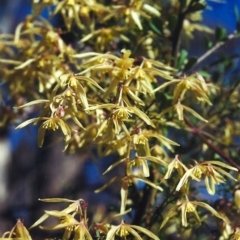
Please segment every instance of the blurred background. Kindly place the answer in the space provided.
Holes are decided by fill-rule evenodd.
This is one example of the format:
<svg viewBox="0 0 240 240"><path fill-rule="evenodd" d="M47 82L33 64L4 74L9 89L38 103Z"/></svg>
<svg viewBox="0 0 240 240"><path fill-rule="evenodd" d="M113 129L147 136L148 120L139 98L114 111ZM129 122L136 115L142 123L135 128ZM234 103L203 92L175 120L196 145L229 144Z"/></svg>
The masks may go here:
<svg viewBox="0 0 240 240"><path fill-rule="evenodd" d="M104 212L106 203L113 208L118 205L118 193L111 189L106 190L100 194L94 194L93 191L104 183L104 179L101 175L112 160L111 156L101 162L97 161L95 154L91 153L67 155L62 152L63 146L59 141L52 145L52 136L48 136L42 149L37 148L37 129L33 126L18 130L14 130L16 126L12 124L7 128L0 128L0 235L12 228L18 218L23 219L25 225L29 226L40 217L47 208L53 207L38 201L39 198L59 197L64 198L75 199L82 198L89 202L91 206L90 214L97 211ZM240 10L240 0L234 0L216 1L207 1L209 7L203 12L204 24L213 29L218 26L225 27L230 35L236 28L236 9ZM22 22L26 15L31 13L31 0L0 0L0 29L1 33L13 33L15 28L21 20ZM198 37L199 40L197 45L191 46L191 42L188 43L191 50L191 54L197 57L203 54L203 45L204 37L201 33ZM240 48L239 41L231 41L230 45L226 44L219 50L227 54L240 53ZM12 108L11 102L8 102L8 96L4 95L4 87L1 86L5 102ZM33 228L32 233L40 236L41 232ZM232 74L236 74L240 75L240 71L235 69ZM61 24L59 19L54 19L56 25ZM114 176L114 171L108 174ZM213 54L211 61L215 58ZM115 198L111 197L113 193Z"/></svg>

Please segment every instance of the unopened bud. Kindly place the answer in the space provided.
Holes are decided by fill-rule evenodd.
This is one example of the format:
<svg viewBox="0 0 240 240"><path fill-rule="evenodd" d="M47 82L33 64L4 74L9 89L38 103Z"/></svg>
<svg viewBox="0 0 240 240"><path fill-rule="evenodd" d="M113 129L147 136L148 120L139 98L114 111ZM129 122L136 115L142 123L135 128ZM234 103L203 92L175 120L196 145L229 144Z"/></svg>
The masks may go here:
<svg viewBox="0 0 240 240"><path fill-rule="evenodd" d="M237 189L234 194L234 201L235 205L239 211L240 207L240 189Z"/></svg>

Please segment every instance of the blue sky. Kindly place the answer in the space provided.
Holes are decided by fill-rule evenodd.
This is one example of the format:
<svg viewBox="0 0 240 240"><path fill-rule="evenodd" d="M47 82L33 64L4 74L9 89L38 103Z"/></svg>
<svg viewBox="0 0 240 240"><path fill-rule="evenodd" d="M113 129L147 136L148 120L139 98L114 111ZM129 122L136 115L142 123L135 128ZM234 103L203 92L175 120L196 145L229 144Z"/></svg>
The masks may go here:
<svg viewBox="0 0 240 240"><path fill-rule="evenodd" d="M208 4L212 10L205 10L203 14L205 22L206 22L209 27L213 27L220 26L224 27L228 29L228 32L233 32L236 28L236 19L234 11L234 8L237 7L240 15L240 0L225 0L225 3L219 3L215 2L218 0L212 1L214 0L210 1L211 0L207 1Z"/></svg>

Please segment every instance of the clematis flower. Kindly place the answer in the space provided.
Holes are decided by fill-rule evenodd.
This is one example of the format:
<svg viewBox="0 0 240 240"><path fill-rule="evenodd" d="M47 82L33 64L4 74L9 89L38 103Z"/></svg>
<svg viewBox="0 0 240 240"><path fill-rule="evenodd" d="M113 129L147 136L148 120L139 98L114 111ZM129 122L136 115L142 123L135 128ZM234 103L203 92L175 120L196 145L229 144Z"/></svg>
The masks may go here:
<svg viewBox="0 0 240 240"><path fill-rule="evenodd" d="M81 21L80 22L79 13L80 5L78 1L72 0L64 0L56 4L54 2L55 8L52 14L52 15L56 15L60 11L63 18L68 31L70 31L73 24L74 22L79 28L83 29L84 27Z"/></svg>
<svg viewBox="0 0 240 240"><path fill-rule="evenodd" d="M86 109L87 111L103 109L110 109L112 112L110 119L109 117L110 122L106 121L105 121L102 123L101 132L98 132L97 136L99 136L102 131L103 131L105 126L110 123L113 123L115 127L115 134L119 134L122 128L126 133L128 135L130 135L127 129L124 124L124 121L128 120L132 115L133 114L140 118L141 119L149 125L152 125L150 126L155 127L153 123L148 116L137 108L136 107L124 106L120 106L116 104L103 104L101 105L93 106Z"/></svg>
<svg viewBox="0 0 240 240"><path fill-rule="evenodd" d="M158 157L150 156L135 156L135 157L130 159L128 158L124 158L116 162L110 166L108 168L103 174L105 174L110 171L117 166L122 163L125 163L126 165L126 172L127 176L132 175L132 168L134 167L138 168L142 168L144 178L145 177L149 177L149 167L147 161L149 161L157 163L157 164L167 166L167 163Z"/></svg>
<svg viewBox="0 0 240 240"><path fill-rule="evenodd" d="M122 55L120 58L108 53L104 54L96 53L88 53L76 54L71 57L76 58L82 58L91 57L90 59L83 63L82 67L86 69L79 74L90 73L92 78L99 78L99 74L101 79L103 80L105 76L110 76L110 82L108 87L104 95L104 98L108 98L111 93L117 94L119 84L121 84L123 93L128 95L128 96L142 105L142 100L137 97L131 90L137 91L140 93L146 94L147 93L153 96L152 84L157 82L156 76L159 76L165 79L171 80L175 79L171 76L176 70L169 66L163 63L149 59L141 57L136 57L135 59L131 57L131 51L126 49L121 49ZM131 83L136 80L136 87L132 88ZM96 77L96 72L98 72L98 75ZM140 64L137 63L140 61Z"/></svg>
<svg viewBox="0 0 240 240"><path fill-rule="evenodd" d="M80 220L80 222L78 221L74 218L74 214L72 215L60 212L61 211L44 211L50 216L56 217L61 219L60 223L56 225L52 226L40 226L41 229L46 230L52 230L65 229L62 239L64 239L69 240L73 231L74 234L74 239L79 240L92 240L91 234L90 234L86 223L84 219Z"/></svg>
<svg viewBox="0 0 240 240"><path fill-rule="evenodd" d="M104 18L103 21L106 21L112 18L117 16L124 19L126 24L131 26L131 25L135 24L141 30L143 29L141 21L141 17L147 18L148 19L152 16L160 17L161 14L157 8L138 0L131 0L129 6L123 5L118 5L114 6L113 11Z"/></svg>
<svg viewBox="0 0 240 240"><path fill-rule="evenodd" d="M83 199L73 200L61 198L50 198L48 199L39 199L40 201L53 203L60 202L65 203L69 203L69 206L64 209L60 211L53 210L51 211L45 211L45 214L36 221L30 228L30 229L35 227L39 225L51 216L61 219L66 219L60 224L67 224L71 221L72 225L77 224L77 221L73 220L73 216L78 213L80 217L80 219L87 221L86 214L87 205L85 201ZM60 225L60 229L61 227L63 225Z"/></svg>
<svg viewBox="0 0 240 240"><path fill-rule="evenodd" d="M145 228L139 226L126 224L123 220L120 225L116 226L112 225L111 228L108 232L107 237L106 235L106 240L111 240L115 238L115 234L116 235L122 238L126 239L128 235L132 234L134 238L138 240L142 240L142 238L137 231L138 231L151 238L155 240L159 240L159 238L150 231Z"/></svg>
<svg viewBox="0 0 240 240"><path fill-rule="evenodd" d="M186 195L186 200L181 202L172 208L164 214L164 219L160 227L160 229L163 228L170 218L171 218L176 215L176 211L181 211L181 218L182 226L186 227L188 226L187 215L192 213L199 224L201 222L201 220L198 213L196 209L198 207L202 207L209 211L215 216L227 222L228 220L226 217L222 216L215 210L210 206L207 204L203 202L193 201L189 201Z"/></svg>
<svg viewBox="0 0 240 240"><path fill-rule="evenodd" d="M4 233L2 237L0 239L18 240L23 240L21 239L28 240L32 240L32 239L28 231L25 227L20 219L18 219L16 224L11 231Z"/></svg>
<svg viewBox="0 0 240 240"><path fill-rule="evenodd" d="M169 178L171 175L173 170L176 169L177 169L177 172L178 170L180 176L182 176L184 171L187 171L188 170L186 166L181 162L178 155L176 155L174 159L169 163L167 171L164 177L164 179L169 179Z"/></svg>
<svg viewBox="0 0 240 240"><path fill-rule="evenodd" d="M42 144L43 146L44 138L46 130L51 130L55 131L60 128L61 129L65 139L65 149L67 148L68 144L71 139L71 129L67 123L61 118L57 116L53 116L48 118L46 117L44 117L34 118L26 121L17 126L16 129L22 128L31 123L36 123L40 120L45 120L41 125L38 132L38 144L41 148Z"/></svg>
<svg viewBox="0 0 240 240"><path fill-rule="evenodd" d="M130 42L130 40L122 33L126 32L126 29L122 27L117 26L113 26L115 27L102 28L88 34L84 37L82 38L80 42L85 42L94 39L95 48L97 52L103 52L109 49L110 46L111 48L111 43L115 41L118 37L122 40L126 42Z"/></svg>
<svg viewBox="0 0 240 240"><path fill-rule="evenodd" d="M235 181L237 181L233 176L222 168L225 168L234 171L238 171L238 169L219 161L206 161L199 163L195 161L195 166L190 169L188 169L182 177L178 184L176 188L178 192L182 187L189 179L189 178L193 178L195 180L200 181L202 176L204 177L205 184L208 192L209 194L214 195L215 193L215 185L219 185L221 183L225 183L225 177L227 177Z"/></svg>
<svg viewBox="0 0 240 240"><path fill-rule="evenodd" d="M228 240L240 240L240 229L238 229L234 231L234 233L229 236Z"/></svg>
<svg viewBox="0 0 240 240"><path fill-rule="evenodd" d="M210 105L212 105L208 97L209 93L208 85L207 84L204 79L199 73L195 73L195 74L190 75L180 79L168 79L171 80L161 85L152 91L154 92L158 91L170 85L178 83L176 84L178 85L174 88L173 99L173 103L177 103L180 99L184 99L184 97L187 91L190 91L196 97L198 101L207 103Z"/></svg>
<svg viewBox="0 0 240 240"><path fill-rule="evenodd" d="M171 151L173 151L172 145L173 146L179 146L179 144L165 137L160 133L151 130L147 130L143 129L145 130L139 131L139 133L135 134L132 136L133 140L133 142L137 147L141 147L141 145L143 145L145 153L143 154L138 153L140 154L138 155L151 155L150 153L149 146L149 142L148 144L149 139L154 138L158 140L161 144ZM140 148L139 151L141 151Z"/></svg>
<svg viewBox="0 0 240 240"><path fill-rule="evenodd" d="M215 193L215 185L219 185L221 183L225 183L226 181L225 177L227 177L235 181L237 181L233 176L222 168L224 168L234 171L238 171L238 169L228 165L222 162L218 161L207 161L202 163L201 162L203 174L204 176L205 174L204 179L207 190L209 194L214 195Z"/></svg>
<svg viewBox="0 0 240 240"><path fill-rule="evenodd" d="M46 130L52 130L54 131L60 127L65 138L65 145L66 143L67 145L71 138L71 129L67 123L62 119L56 116L54 117L52 117L43 122L39 129L38 134L38 143L40 147L43 145L44 137Z"/></svg>
<svg viewBox="0 0 240 240"><path fill-rule="evenodd" d="M186 36L191 39L193 39L193 32L195 31L204 32L209 34L213 34L214 31L210 28L206 26L202 25L204 24L195 23L188 19L185 19L183 23L183 31Z"/></svg>

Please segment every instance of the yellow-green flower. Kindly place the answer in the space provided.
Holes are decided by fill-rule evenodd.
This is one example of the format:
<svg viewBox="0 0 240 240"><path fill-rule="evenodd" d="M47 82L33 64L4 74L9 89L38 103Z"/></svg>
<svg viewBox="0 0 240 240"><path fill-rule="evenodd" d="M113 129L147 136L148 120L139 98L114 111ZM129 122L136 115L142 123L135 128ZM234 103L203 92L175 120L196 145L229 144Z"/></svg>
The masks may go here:
<svg viewBox="0 0 240 240"><path fill-rule="evenodd" d="M173 141L168 138L167 138L160 133L157 132L153 130L148 130L144 129L144 130L139 131L139 133L133 135L133 143L136 144L141 145L142 143L145 147L145 151L146 150L148 151L144 154L138 154L141 155L151 155L149 151L149 148L148 143L149 139L154 138L158 140L161 144L171 151L173 151L172 145L173 146L179 146L179 144Z"/></svg>
<svg viewBox="0 0 240 240"><path fill-rule="evenodd" d="M169 179L171 175L173 170L176 169L178 172L181 178L181 176L189 169L180 161L182 160L180 160L178 155L175 156L175 157L168 165L167 173L165 174L164 179Z"/></svg>
<svg viewBox="0 0 240 240"><path fill-rule="evenodd" d="M240 230L235 231L233 234L232 233L228 239L229 240L240 240Z"/></svg>
<svg viewBox="0 0 240 240"><path fill-rule="evenodd" d="M196 73L191 75L183 77L184 78L178 79L168 79L171 80L165 83L164 83L152 91L154 92L158 91L170 85L177 83L176 87L174 88L173 97L173 102L174 104L178 102L180 100L178 99L183 100L187 92L189 91L196 97L198 101L207 103L210 105L212 105L209 99L208 94L209 96L209 91L208 86L204 79L199 73ZM164 78L167 79L169 78Z"/></svg>
<svg viewBox="0 0 240 240"><path fill-rule="evenodd" d="M111 110L111 114L110 118L112 122L103 122L103 124L101 128L101 132L103 131L105 126L110 123L113 123L115 127L115 134L119 134L121 130L124 130L127 135L130 135L127 129L124 124L124 121L128 120L132 115L133 114L140 118L141 119L149 125L152 125L150 126L155 127L153 123L150 119L146 114L135 107L126 106L120 106L116 104L101 104L103 105L98 105L90 107L86 109L87 111L103 109L109 109ZM100 133L99 131L97 135L101 134Z"/></svg>
<svg viewBox="0 0 240 240"><path fill-rule="evenodd" d="M176 112L178 117L178 120L183 121L184 119L184 110L190 113L195 117L202 121L207 122L209 122L204 118L191 108L186 106L182 104L180 99L178 99L178 102L172 106L169 107L164 109L158 116L161 117L168 112L170 112L173 108Z"/></svg>
<svg viewBox="0 0 240 240"><path fill-rule="evenodd" d="M39 199L40 201L53 203L60 202L69 203L69 206L64 209L60 211L54 210L49 211L45 211L45 214L38 219L30 228L30 229L35 227L39 225L51 216L59 219L63 221L59 224L54 226L54 228L60 228L64 227L69 224L70 225L66 227L70 227L79 223L75 220L74 219L75 214L77 214L81 217L79 218L82 219L86 222L87 221L86 212L86 207L87 205L83 199L73 200L61 198L50 198L48 199Z"/></svg>
<svg viewBox="0 0 240 240"><path fill-rule="evenodd" d="M237 181L232 175L223 169L224 168L234 171L238 171L238 169L228 165L222 162L218 161L207 161L199 164L203 165L202 166L205 184L208 192L209 194L214 195L215 193L215 185L219 185L221 183L225 183L226 181L225 177L227 177L235 181Z"/></svg>
<svg viewBox="0 0 240 240"><path fill-rule="evenodd" d="M113 17L117 17L123 19L124 19L126 25L130 26L131 28L135 23L140 30L144 30L141 21L141 17L147 18L148 19L152 16L160 17L160 13L156 6L153 6L149 4L145 3L141 0L131 0L128 6L124 5L118 5L114 6L113 11L103 19L106 21Z"/></svg>
<svg viewBox="0 0 240 240"><path fill-rule="evenodd" d="M202 174L202 170L200 166L198 165L200 164L196 164L195 166L187 170L183 176L181 178L176 188L176 191L179 191L182 187L183 186L189 181L189 178L192 178L197 181L200 181Z"/></svg>
<svg viewBox="0 0 240 240"><path fill-rule="evenodd" d="M124 239L126 239L128 235L132 234L134 238L138 240L142 240L142 238L137 231L138 231L151 238L155 240L159 240L159 238L150 231L142 227L134 225L125 224L123 220L119 226L112 225L110 231L109 229L108 233L106 237L106 240L110 240L115 239L115 235L119 236Z"/></svg>
<svg viewBox="0 0 240 240"><path fill-rule="evenodd" d="M14 240L14 239L19 240L23 240L21 239L28 240L32 240L32 239L28 231L25 227L20 219L18 219L16 224L11 231L4 233L1 239L5 239Z"/></svg>
<svg viewBox="0 0 240 240"><path fill-rule="evenodd" d="M184 175L183 175L176 188L178 192L186 182L187 183L190 177L197 181L200 181L202 176L204 177L205 184L208 192L209 194L214 195L215 193L215 185L219 185L221 183L225 183L225 177L227 177L231 179L236 181L236 180L233 176L222 168L226 168L233 171L238 171L237 169L219 161L206 161L199 163L195 161L195 166L187 170Z"/></svg>
<svg viewBox="0 0 240 240"><path fill-rule="evenodd" d="M157 164L167 166L167 163L158 157L150 156L135 156L134 158L128 159L130 158L125 158L120 160L116 162L110 166L108 168L103 174L105 174L117 166L122 163L125 163L126 165L126 172L127 176L134 174L132 169L133 167L142 169L143 175L145 177L149 177L149 167L147 162L150 161L157 163Z"/></svg>
<svg viewBox="0 0 240 240"><path fill-rule="evenodd" d="M222 216L215 210L210 206L207 204L203 202L193 201L189 201L187 197L186 196L186 200L181 202L172 208L166 213L164 215L164 219L160 227L160 229L164 227L164 226L168 221L171 218L176 215L176 211L181 211L181 218L182 226L186 227L188 226L187 215L189 214L193 214L199 224L201 221L201 220L198 213L196 209L198 206L201 207L202 207L209 211L215 216L225 221L229 221L223 216Z"/></svg>
<svg viewBox="0 0 240 240"><path fill-rule="evenodd" d="M101 28L95 31L88 34L84 37L81 40L81 42L91 41L91 39L95 39L93 41L95 45L95 48L97 52L103 52L107 50L111 47L111 42L112 42L119 37L124 41L129 42L131 41L125 36L122 34L127 30L124 28L119 26L115 26L113 27Z"/></svg>
<svg viewBox="0 0 240 240"><path fill-rule="evenodd" d="M41 229L46 230L52 230L65 229L62 239L66 239L66 240L70 239L72 232L74 232L74 239L81 240L92 240L92 238L87 227L87 224L85 220L83 219L80 220L80 222L75 219L74 216L77 213L73 213L72 215L65 213L61 211L44 211L50 216L52 216L57 218L60 219L60 223L53 226L40 226Z"/></svg>
<svg viewBox="0 0 240 240"><path fill-rule="evenodd" d="M38 143L40 147L43 145L44 139L45 134L46 130L52 130L54 131L60 128L61 129L65 139L65 150L68 145L68 144L71 139L71 129L69 126L63 119L56 116L49 118L44 122L42 124L39 129L38 134Z"/></svg>

